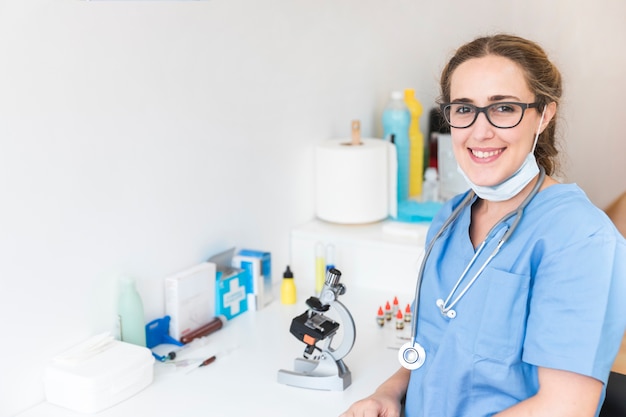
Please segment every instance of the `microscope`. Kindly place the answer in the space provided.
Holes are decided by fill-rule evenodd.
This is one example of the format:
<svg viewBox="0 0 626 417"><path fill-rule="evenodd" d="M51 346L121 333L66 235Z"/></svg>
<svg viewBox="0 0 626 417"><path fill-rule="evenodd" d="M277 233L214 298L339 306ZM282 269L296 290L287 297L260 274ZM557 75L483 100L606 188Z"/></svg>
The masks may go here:
<svg viewBox="0 0 626 417"><path fill-rule="evenodd" d="M340 283L341 271L331 267L327 272L325 283L318 297L310 297L306 302L308 307L307 311L293 319L290 328L290 333L306 345L302 358L295 358L293 371L282 369L278 371L278 382L283 384L310 389L343 391L351 384L351 372L342 360L351 350L355 342L356 332L354 321L348 310L337 298L345 293L346 289L344 285ZM340 345L334 349L330 344L341 325L323 314L332 309L336 311L343 325L343 336Z"/></svg>

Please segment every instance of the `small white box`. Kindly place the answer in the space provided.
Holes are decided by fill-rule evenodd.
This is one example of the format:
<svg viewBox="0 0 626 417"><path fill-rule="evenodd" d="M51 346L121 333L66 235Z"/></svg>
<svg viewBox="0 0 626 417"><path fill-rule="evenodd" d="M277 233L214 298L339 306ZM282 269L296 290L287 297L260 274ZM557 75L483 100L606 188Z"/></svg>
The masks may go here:
<svg viewBox="0 0 626 417"><path fill-rule="evenodd" d="M82 413L96 413L119 403L134 395L149 385L153 379L153 367L154 359L150 350L146 348L100 336L95 337L55 358L45 369L44 378L45 397L48 402Z"/></svg>
<svg viewBox="0 0 626 417"><path fill-rule="evenodd" d="M204 262L165 279L165 313L171 317L169 335L179 341L183 336L197 329L211 321L216 315L215 295L216 291L216 264L209 262Z"/></svg>

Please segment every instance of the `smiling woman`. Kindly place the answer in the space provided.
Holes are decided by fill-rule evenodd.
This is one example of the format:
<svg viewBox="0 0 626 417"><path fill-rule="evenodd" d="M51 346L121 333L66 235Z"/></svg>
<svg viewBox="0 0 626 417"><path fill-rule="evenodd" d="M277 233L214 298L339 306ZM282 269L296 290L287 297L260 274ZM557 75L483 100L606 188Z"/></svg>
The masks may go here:
<svg viewBox="0 0 626 417"><path fill-rule="evenodd" d="M518 415L585 416L597 415L609 374L626 326L626 305L619 295L626 293L626 242L613 225L575 184L559 184L552 176L557 165L554 131L561 90L561 75L538 44L516 36L498 35L477 39L461 47L444 69L441 80L441 111L450 126L455 159L472 190L450 199L431 223L426 242L427 250L417 280L414 335L405 351L415 352L417 366L406 366L382 384L374 394L354 404L343 416L398 416L404 398L406 416L514 416Z"/></svg>

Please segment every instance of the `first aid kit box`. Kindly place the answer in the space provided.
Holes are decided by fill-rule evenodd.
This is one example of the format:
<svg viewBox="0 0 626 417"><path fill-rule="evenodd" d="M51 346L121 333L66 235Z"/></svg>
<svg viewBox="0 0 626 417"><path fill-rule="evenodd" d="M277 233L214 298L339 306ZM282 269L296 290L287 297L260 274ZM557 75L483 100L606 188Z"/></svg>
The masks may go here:
<svg viewBox="0 0 626 417"><path fill-rule="evenodd" d="M154 358L147 348L115 340L110 336L96 336L56 357L49 363L44 372L44 387L46 400L50 403L83 413L95 413L120 403L144 389L152 383Z"/></svg>

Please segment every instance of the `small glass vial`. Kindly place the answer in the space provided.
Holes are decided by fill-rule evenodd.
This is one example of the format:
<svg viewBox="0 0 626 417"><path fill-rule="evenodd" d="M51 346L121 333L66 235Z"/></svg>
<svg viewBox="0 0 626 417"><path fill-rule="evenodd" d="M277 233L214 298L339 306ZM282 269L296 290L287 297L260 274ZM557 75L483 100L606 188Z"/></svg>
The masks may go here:
<svg viewBox="0 0 626 417"><path fill-rule="evenodd" d="M385 316L383 311L382 306L380 306L377 313L376 320L377 324L381 327L383 327L385 323Z"/></svg>
<svg viewBox="0 0 626 417"><path fill-rule="evenodd" d="M401 310L398 310L396 316L396 328L397 330L401 330L404 329L404 322L403 315Z"/></svg>

